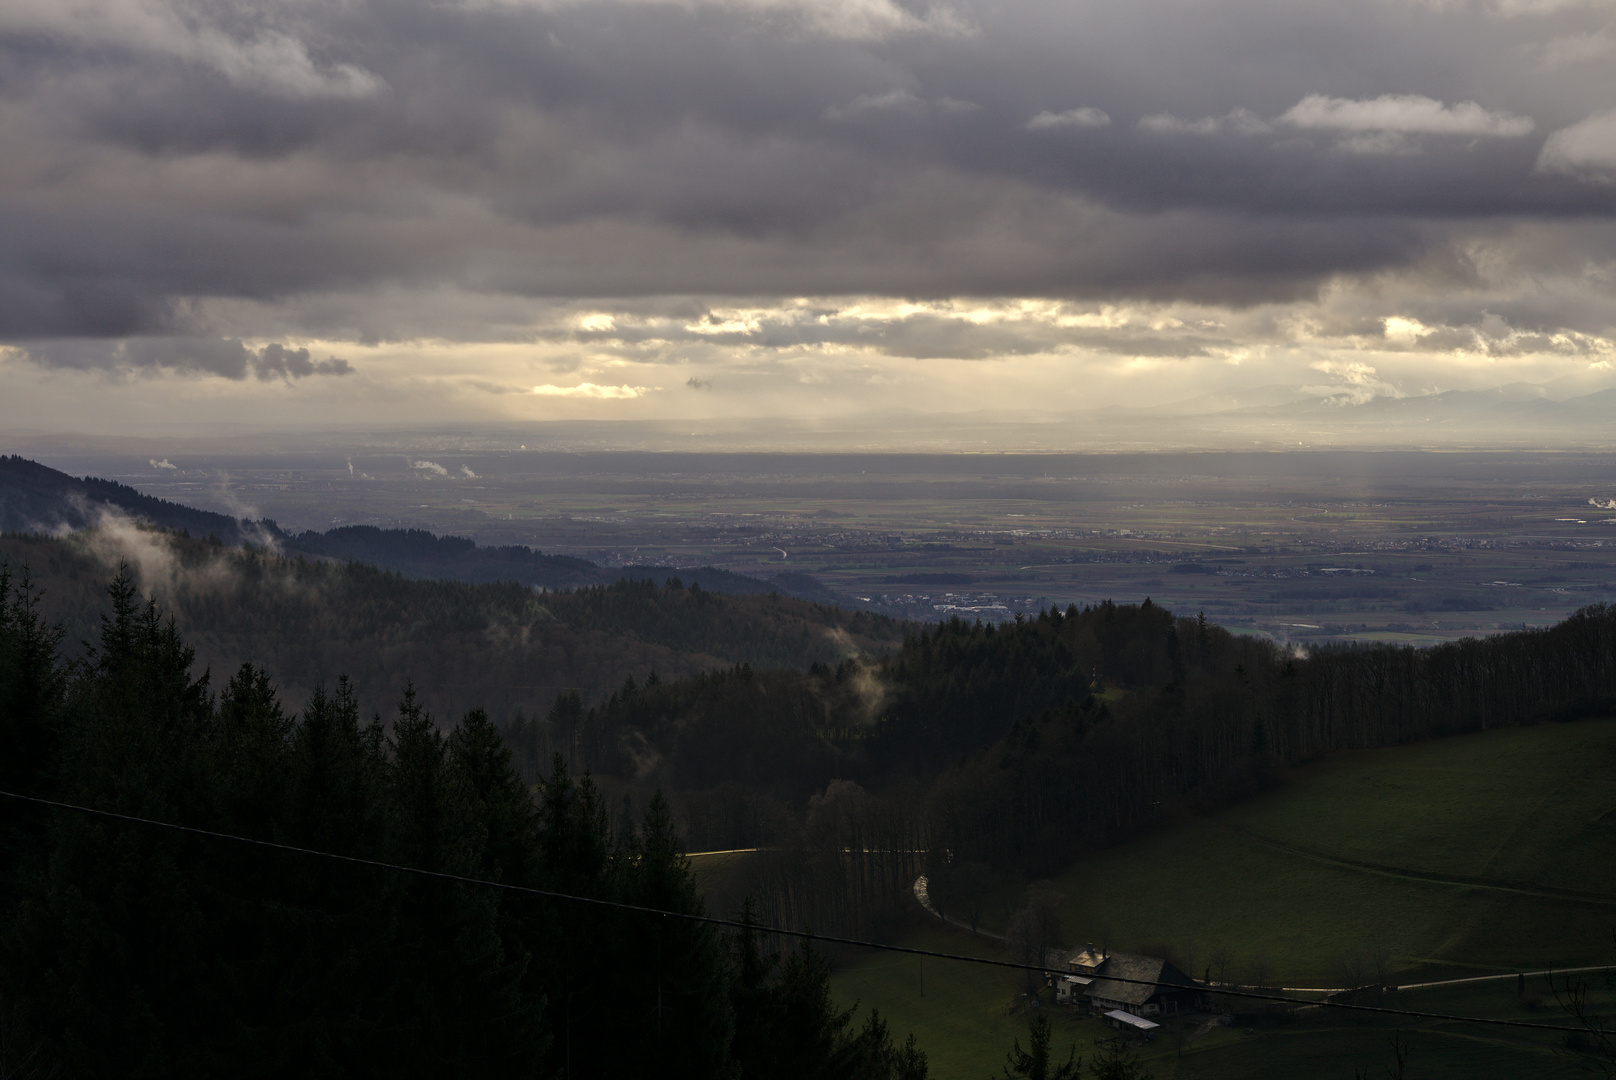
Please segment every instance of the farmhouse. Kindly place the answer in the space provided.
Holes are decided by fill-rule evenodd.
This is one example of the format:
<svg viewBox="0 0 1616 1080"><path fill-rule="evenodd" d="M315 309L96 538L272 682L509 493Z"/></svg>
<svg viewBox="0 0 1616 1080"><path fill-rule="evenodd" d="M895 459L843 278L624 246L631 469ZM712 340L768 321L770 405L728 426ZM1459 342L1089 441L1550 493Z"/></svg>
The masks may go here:
<svg viewBox="0 0 1616 1080"><path fill-rule="evenodd" d="M1074 1003L1086 1002L1089 1009L1104 1014L1120 1011L1138 1017L1166 1015L1195 1008L1201 990L1193 979L1162 958L1096 949L1091 943L1069 960L1070 974L1062 977L1057 986L1057 1000L1063 984L1071 982L1066 998Z"/></svg>

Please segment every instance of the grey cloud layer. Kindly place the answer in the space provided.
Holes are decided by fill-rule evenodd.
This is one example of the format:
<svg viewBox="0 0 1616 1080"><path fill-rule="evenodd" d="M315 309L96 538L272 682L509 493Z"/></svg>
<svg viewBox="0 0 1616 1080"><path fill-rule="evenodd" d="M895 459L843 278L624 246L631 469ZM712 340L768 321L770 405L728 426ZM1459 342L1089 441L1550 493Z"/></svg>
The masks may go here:
<svg viewBox="0 0 1616 1080"><path fill-rule="evenodd" d="M164 338L148 337L115 342L102 339L60 339L30 342L23 351L32 359L47 366L73 369L136 372L170 371L185 374L209 374L240 381L254 375L258 380L299 379L316 375L350 375L352 365L340 358L313 359L308 348L292 349L275 342L254 350L237 340L199 337Z"/></svg>
<svg viewBox="0 0 1616 1080"><path fill-rule="evenodd" d="M1229 2L900 4L892 0L772 0L447 4L417 0L260 4L135 0L13 0L0 15L0 340L161 335L167 361L127 344L104 365L292 377L332 370L290 352L241 356L218 344L262 329L215 322L209 301L304 305L318 295L529 296L764 295L1060 296L1252 303L1306 296L1337 275L1429 272L1438 283L1477 277L1476 237L1576 223L1584 266L1615 259L1616 131L1608 80L1610 19L1599 7ZM328 315L332 336L388 337L357 305ZM80 345L28 349L49 362L82 365ZM476 335L460 312L443 308L444 333ZM1491 267L1544 256L1503 244ZM923 327L908 327L914 356L930 350Z"/></svg>

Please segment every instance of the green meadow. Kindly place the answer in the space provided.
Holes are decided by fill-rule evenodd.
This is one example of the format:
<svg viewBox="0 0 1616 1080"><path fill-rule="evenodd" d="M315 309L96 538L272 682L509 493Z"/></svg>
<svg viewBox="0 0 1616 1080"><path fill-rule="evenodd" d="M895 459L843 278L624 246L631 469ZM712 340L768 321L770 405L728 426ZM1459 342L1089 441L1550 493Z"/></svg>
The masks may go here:
<svg viewBox="0 0 1616 1080"><path fill-rule="evenodd" d="M1616 721L1606 719L1505 729L1387 749L1339 753L1298 770L1278 789L1209 816L1189 819L1073 864L1055 879L1066 936L1125 949L1164 946L1198 976L1211 964L1231 979L1333 987L1368 963L1390 982L1584 964L1608 960L1616 917Z"/></svg>
<svg viewBox="0 0 1616 1080"><path fill-rule="evenodd" d="M981 1077L997 1073L1015 1037L1026 1043L1027 1022L1016 1006L1017 994L1025 990L1025 980L1015 971L880 951L844 960L832 977L832 991L843 1008L859 1005L862 1012L874 1006L886 1019L897 1038L913 1031L926 1054L934 1078ZM1003 952L996 942L939 924L913 930L900 941L904 946L1002 960ZM1099 1026L1068 1013L1057 1011L1057 1037L1068 1042L1077 1039L1092 1040Z"/></svg>
<svg viewBox="0 0 1616 1080"><path fill-rule="evenodd" d="M1616 719L1502 729L1389 749L1336 754L1295 771L1279 788L1214 814L1184 820L1074 864L1054 880L1065 938L1123 949L1165 949L1195 974L1291 986L1333 986L1381 979L1391 984L1616 962ZM842 1004L878 1008L897 1032L915 1031L940 1080L997 1076L1012 1039L1025 1036L1026 1018L1015 1002L1025 983L1013 972L886 953L844 957L832 985ZM1199 1034L1165 1031L1142 1051L1156 1080L1377 1075L1392 1062L1391 1023L1320 1011L1302 1019L1259 1018ZM1579 1076L1579 1063L1564 1053L1560 1034L1436 1021L1405 1022L1410 1077ZM1563 1024L1545 978L1533 977L1530 988L1544 1000L1522 1002L1514 979L1400 991L1392 1000L1399 1008ZM938 923L913 932L904 945L998 957L997 943ZM1095 1021L1060 1012L1056 1034L1085 1052L1104 1031ZM1590 976L1607 1009L1611 992L1603 974Z"/></svg>

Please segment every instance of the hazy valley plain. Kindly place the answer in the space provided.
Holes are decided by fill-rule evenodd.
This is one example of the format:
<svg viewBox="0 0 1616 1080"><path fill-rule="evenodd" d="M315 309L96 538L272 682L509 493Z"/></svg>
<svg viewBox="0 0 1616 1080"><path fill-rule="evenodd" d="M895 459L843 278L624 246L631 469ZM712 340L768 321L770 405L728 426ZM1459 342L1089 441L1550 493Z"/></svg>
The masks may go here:
<svg viewBox="0 0 1616 1080"><path fill-rule="evenodd" d="M1052 604L1153 600L1183 614L1201 613L1227 627L1293 641L1370 640L1426 643L1556 622L1585 604L1616 598L1616 453L1457 450L1038 454L786 453L593 450L577 431L536 428L221 442L52 440L22 447L44 463L77 474L94 472L174 501L227 513L268 516L292 531L356 524L429 529L491 545L523 544L608 565L714 566L791 586L795 575L808 574L847 604L923 621L955 614L997 620Z"/></svg>

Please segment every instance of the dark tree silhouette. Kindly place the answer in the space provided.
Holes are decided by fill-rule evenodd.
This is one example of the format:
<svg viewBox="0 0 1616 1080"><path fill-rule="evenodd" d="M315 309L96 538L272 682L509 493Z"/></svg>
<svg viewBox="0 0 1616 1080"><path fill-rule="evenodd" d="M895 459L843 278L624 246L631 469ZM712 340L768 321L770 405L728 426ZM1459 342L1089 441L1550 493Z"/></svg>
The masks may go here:
<svg viewBox="0 0 1616 1080"><path fill-rule="evenodd" d="M1065 1063L1058 1063L1051 1050L1051 1022L1046 1014L1038 1011L1029 1022L1029 1042L1027 1050L1023 1050L1018 1039L1014 1041L1003 1070L1004 1080L1077 1080L1082 1070L1081 1060L1077 1058L1075 1044L1071 1048Z"/></svg>

